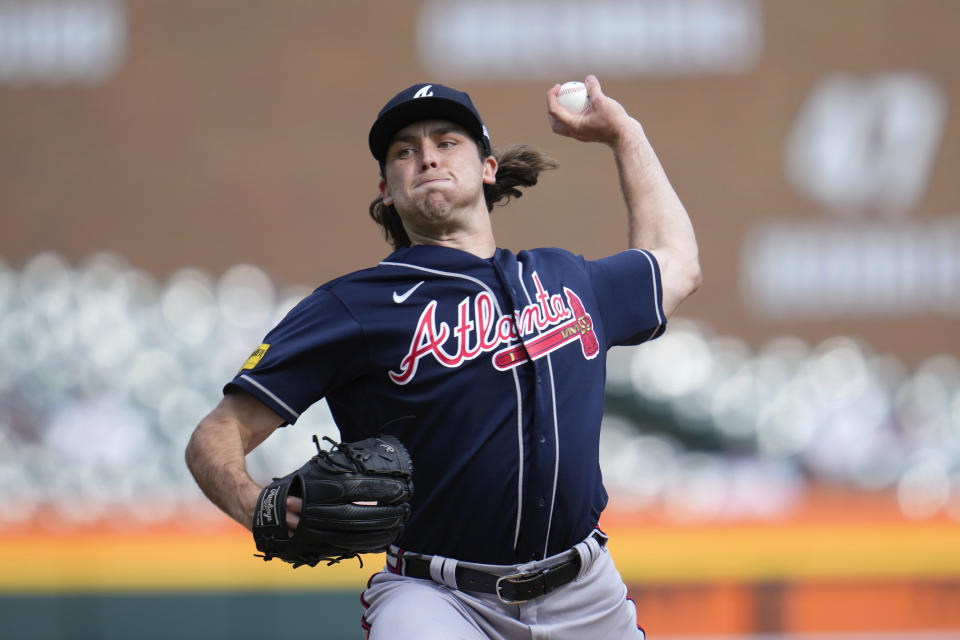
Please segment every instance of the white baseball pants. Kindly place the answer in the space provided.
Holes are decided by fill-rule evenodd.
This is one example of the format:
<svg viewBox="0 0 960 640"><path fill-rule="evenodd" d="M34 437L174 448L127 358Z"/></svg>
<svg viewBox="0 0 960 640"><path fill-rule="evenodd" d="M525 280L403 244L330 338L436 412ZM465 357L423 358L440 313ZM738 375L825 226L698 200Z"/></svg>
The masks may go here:
<svg viewBox="0 0 960 640"><path fill-rule="evenodd" d="M494 595L461 591L433 581L402 576L385 570L373 576L362 598L365 607L364 624L369 640L582 640L589 638L602 638L606 640L644 640L644 632L637 626L635 605L627 597L627 590L607 550L590 537L578 546L583 562L579 576L572 582L548 594L520 604L505 604ZM554 565L568 553L533 563L517 566L506 572L504 566L460 563L472 569L508 573L520 570L532 571Z"/></svg>

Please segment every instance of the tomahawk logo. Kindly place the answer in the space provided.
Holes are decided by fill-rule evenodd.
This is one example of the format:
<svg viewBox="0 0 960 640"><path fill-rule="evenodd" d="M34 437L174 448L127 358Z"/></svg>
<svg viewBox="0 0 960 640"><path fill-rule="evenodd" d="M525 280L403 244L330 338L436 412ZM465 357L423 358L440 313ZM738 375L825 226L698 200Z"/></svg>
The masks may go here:
<svg viewBox="0 0 960 640"><path fill-rule="evenodd" d="M579 340L583 354L586 359L593 359L599 351L599 344L592 323L592 318L585 310L580 298L569 289L563 288L572 313L572 318L551 330L523 343L500 350L495 354L493 364L499 370L507 370L529 360L537 359L567 344Z"/></svg>
<svg viewBox="0 0 960 640"><path fill-rule="evenodd" d="M438 301L430 301L421 314L408 350L397 371L389 371L388 375L395 384L405 385L413 379L423 358L431 356L444 367L455 368L486 353L495 352L491 363L497 370L506 371L528 361L543 357L572 342L580 342L582 354L588 360L596 357L600 349L591 316L586 310L581 299L574 291L564 287L563 294L548 294L535 272L532 277L537 290L536 301L511 315L496 317L495 304L490 292L482 292L472 298L466 297L458 304L457 325L452 330L448 323L436 321Z"/></svg>
<svg viewBox="0 0 960 640"><path fill-rule="evenodd" d="M414 95L413 98L431 97L435 94L431 91L432 87L432 84L428 84L419 89Z"/></svg>

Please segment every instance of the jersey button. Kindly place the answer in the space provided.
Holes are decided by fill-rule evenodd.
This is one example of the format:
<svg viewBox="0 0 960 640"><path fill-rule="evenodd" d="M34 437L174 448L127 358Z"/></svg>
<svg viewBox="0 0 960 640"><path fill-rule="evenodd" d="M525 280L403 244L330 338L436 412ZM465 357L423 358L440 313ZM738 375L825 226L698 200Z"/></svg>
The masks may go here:
<svg viewBox="0 0 960 640"><path fill-rule="evenodd" d="M546 438L542 433L539 437L539 443L542 444L546 443Z"/></svg>
<svg viewBox="0 0 960 640"><path fill-rule="evenodd" d="M544 508L546 503L545 498L540 498L537 504L539 508Z"/></svg>

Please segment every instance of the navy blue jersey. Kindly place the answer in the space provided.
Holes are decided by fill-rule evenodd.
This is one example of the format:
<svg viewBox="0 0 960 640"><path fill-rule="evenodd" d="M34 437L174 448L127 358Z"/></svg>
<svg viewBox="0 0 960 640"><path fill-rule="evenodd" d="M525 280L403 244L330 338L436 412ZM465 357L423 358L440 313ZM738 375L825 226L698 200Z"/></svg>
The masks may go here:
<svg viewBox="0 0 960 640"><path fill-rule="evenodd" d="M515 254L499 248L491 260L446 247L420 245L396 251L377 266L330 281L309 295L270 332L225 391L244 389L292 424L309 405L325 397L345 442L383 433L396 435L410 450L414 464L413 513L398 545L407 550L483 563L506 564L538 559L567 549L585 538L596 524L607 500L599 467L599 433L603 407L606 351L610 346L640 343L660 335L665 327L658 265L650 253L633 249L593 262L559 249L538 249Z"/></svg>

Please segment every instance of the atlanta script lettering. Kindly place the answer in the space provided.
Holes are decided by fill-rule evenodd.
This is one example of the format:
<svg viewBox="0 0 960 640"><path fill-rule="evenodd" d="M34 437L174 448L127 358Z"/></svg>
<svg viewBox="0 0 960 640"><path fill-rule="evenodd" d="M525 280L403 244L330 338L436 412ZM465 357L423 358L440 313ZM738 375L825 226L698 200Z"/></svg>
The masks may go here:
<svg viewBox="0 0 960 640"><path fill-rule="evenodd" d="M390 379L400 385L407 384L415 376L421 358L431 356L445 367L454 368L485 353L496 351L492 365L499 370L507 370L529 360L541 357L571 342L580 341L584 356L589 360L600 352L591 317L578 295L565 286L562 294L548 294L535 272L532 276L536 289L536 302L528 305L510 315L497 316L494 301L490 292L481 292L472 298L466 297L458 304L457 325L451 330L449 323L436 321L438 301L433 300L427 304L420 316L408 351L401 361L399 370L388 372ZM500 349L517 341L521 343Z"/></svg>

